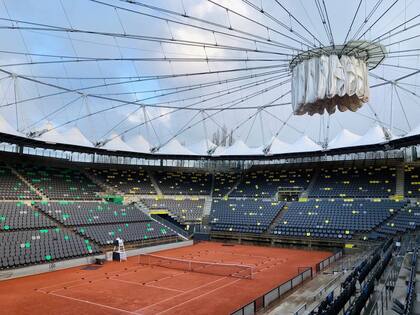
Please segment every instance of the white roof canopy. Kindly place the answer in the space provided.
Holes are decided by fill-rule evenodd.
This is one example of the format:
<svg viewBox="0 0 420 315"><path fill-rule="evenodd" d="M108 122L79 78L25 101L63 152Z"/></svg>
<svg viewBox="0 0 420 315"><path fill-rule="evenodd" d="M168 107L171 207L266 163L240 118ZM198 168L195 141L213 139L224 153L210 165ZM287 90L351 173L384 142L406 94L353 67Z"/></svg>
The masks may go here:
<svg viewBox="0 0 420 315"><path fill-rule="evenodd" d="M346 129L342 129L336 136L333 140L330 141L328 145L328 149L342 148L351 146L355 143L360 140L361 136L354 133Z"/></svg>
<svg viewBox="0 0 420 315"><path fill-rule="evenodd" d="M67 144L83 146L88 147L93 147L93 145L83 134L80 130L80 129L76 127L73 127L62 133L62 140Z"/></svg>
<svg viewBox="0 0 420 315"><path fill-rule="evenodd" d="M287 153L297 152L295 153L302 152L309 152L322 150L321 146L317 144L311 139L307 136L303 135L291 145L292 151L291 151Z"/></svg>
<svg viewBox="0 0 420 315"><path fill-rule="evenodd" d="M286 152L291 152L292 149L290 144L282 141L277 138L274 137L272 140L271 146L270 147L269 154L280 154Z"/></svg>
<svg viewBox="0 0 420 315"><path fill-rule="evenodd" d="M17 136L24 137L24 135L23 134L19 132L8 123L8 121L1 116L0 117L0 132L2 133L9 134Z"/></svg>
<svg viewBox="0 0 420 315"><path fill-rule="evenodd" d="M261 149L259 148L251 148L246 145L242 140L236 140L232 146L224 148L219 147L216 151L214 155L219 156L235 156L258 155L262 155L263 153Z"/></svg>
<svg viewBox="0 0 420 315"><path fill-rule="evenodd" d="M189 146L188 145L188 149L195 153L199 155L208 155L209 150L211 150L215 148L216 146L214 143L207 139L204 139L200 141Z"/></svg>
<svg viewBox="0 0 420 315"><path fill-rule="evenodd" d="M134 150L123 141L120 136L112 135L111 136L111 140L105 144L102 148L107 150L116 151L124 151L133 152Z"/></svg>
<svg viewBox="0 0 420 315"><path fill-rule="evenodd" d="M176 139L173 139L161 148L159 149L157 153L171 155L196 155L196 154L185 147Z"/></svg>
<svg viewBox="0 0 420 315"><path fill-rule="evenodd" d="M385 136L383 129L379 125L375 125L369 129L359 140L352 144L352 146L359 146L368 145L387 142L388 141ZM391 139L394 138L391 133Z"/></svg>
<svg viewBox="0 0 420 315"><path fill-rule="evenodd" d="M141 135L135 135L135 136L126 141L126 142L135 152L144 153L150 153L151 146L150 145L148 141Z"/></svg>

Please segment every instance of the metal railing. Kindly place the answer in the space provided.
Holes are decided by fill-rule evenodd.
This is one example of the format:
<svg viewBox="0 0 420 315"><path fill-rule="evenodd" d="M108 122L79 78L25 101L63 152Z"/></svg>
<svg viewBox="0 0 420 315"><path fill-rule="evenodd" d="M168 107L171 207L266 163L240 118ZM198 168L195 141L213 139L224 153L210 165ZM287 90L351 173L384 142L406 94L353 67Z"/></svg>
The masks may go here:
<svg viewBox="0 0 420 315"><path fill-rule="evenodd" d="M294 288L298 286L303 283L306 279L311 278L313 274L311 267L300 267L298 275L276 287L265 294L261 296L232 313L232 315L251 315L262 309L267 307L269 305Z"/></svg>
<svg viewBox="0 0 420 315"><path fill-rule="evenodd" d="M334 262L338 260L342 257L343 253L342 250L340 250L333 255L329 257L317 264L316 265L316 271L317 273L321 271L326 268Z"/></svg>
<svg viewBox="0 0 420 315"><path fill-rule="evenodd" d="M312 267L299 267L297 276L283 283L261 296L249 303L238 309L230 315L252 315L260 310L265 308L275 301L279 299L291 290L303 283L306 280L313 277L313 272ZM316 265L317 272L321 271L334 262L341 258L343 254L341 250L340 250L323 261ZM304 304L294 313L298 315L307 308L306 304Z"/></svg>

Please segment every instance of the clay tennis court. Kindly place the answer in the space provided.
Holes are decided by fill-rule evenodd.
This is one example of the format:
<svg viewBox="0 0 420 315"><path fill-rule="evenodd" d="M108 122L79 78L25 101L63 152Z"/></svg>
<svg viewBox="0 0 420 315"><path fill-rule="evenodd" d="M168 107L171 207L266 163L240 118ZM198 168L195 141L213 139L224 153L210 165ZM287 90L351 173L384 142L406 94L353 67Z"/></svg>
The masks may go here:
<svg viewBox="0 0 420 315"><path fill-rule="evenodd" d="M253 279L248 279L187 271L141 264L139 257L132 257L126 262L109 262L98 268L94 265L74 268L12 280L0 281L0 297L2 304L0 313L5 314L172 314L229 314L283 282L297 275L299 267L311 266L315 271L315 265L329 256L330 252L239 245L227 246L221 243L205 243L152 253L156 255L186 260L255 266Z"/></svg>

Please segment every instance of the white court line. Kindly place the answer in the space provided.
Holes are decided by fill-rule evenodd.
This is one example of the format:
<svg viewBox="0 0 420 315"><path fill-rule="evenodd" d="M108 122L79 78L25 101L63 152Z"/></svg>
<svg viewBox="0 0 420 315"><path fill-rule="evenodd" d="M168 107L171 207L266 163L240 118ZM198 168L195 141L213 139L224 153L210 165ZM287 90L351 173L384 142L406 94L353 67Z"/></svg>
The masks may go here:
<svg viewBox="0 0 420 315"><path fill-rule="evenodd" d="M210 291L204 293L181 303L176 305L161 312L157 313L158 314L163 314L175 308L190 302L196 299L214 292L222 288L229 286L242 280L243 279L238 279L232 282L221 286Z"/></svg>
<svg viewBox="0 0 420 315"><path fill-rule="evenodd" d="M111 272L108 274L102 274L102 276L100 277L94 277L91 279L86 278L84 279L77 279L60 283L53 285L51 285L37 289L38 290L44 290L48 288L54 287L61 286L65 284L80 281L95 281L103 279L103 277L107 277L112 276L119 273L124 275L135 272L135 271L127 271L129 270L134 268L136 266L132 267L131 267L126 270L122 270L122 271L126 271L128 272L122 272L122 273L117 271L113 272ZM138 270L147 269L145 268L147 267L141 267L137 269L135 270ZM57 290L53 290L52 292L53 292Z"/></svg>
<svg viewBox="0 0 420 315"><path fill-rule="evenodd" d="M172 291L177 292L185 292L185 291L174 289L162 287L146 284L139 283L131 281L122 280L113 278L109 279L111 280L118 281L124 283L132 284L135 285L147 287L151 287L160 289Z"/></svg>
<svg viewBox="0 0 420 315"><path fill-rule="evenodd" d="M186 272L181 272L174 274L170 276L168 276L152 281L146 282L149 283L154 282L158 282L163 280L171 278L184 274L186 274ZM163 266L162 268L164 268Z"/></svg>
<svg viewBox="0 0 420 315"><path fill-rule="evenodd" d="M56 292L64 290L72 289L76 287L84 286L101 281L105 280L109 280L105 278L100 278L102 279L92 280L88 280L91 282L88 282L76 285L63 288L61 288L47 292L50 293Z"/></svg>
<svg viewBox="0 0 420 315"><path fill-rule="evenodd" d="M136 313L145 309L147 309L158 304L162 303L177 297L181 296L181 295L189 293L201 288L225 279L229 277L224 277L219 279L218 279L195 288L189 290L174 296L168 298L155 303L139 309L134 311ZM239 280L241 280L240 278Z"/></svg>
<svg viewBox="0 0 420 315"><path fill-rule="evenodd" d="M124 313L132 314L136 314L135 313L125 310L117 308L110 306L105 305L98 303L92 302L85 300L80 299L62 295L54 293L48 293L51 295L55 296L72 300L89 304L97 306L114 310Z"/></svg>

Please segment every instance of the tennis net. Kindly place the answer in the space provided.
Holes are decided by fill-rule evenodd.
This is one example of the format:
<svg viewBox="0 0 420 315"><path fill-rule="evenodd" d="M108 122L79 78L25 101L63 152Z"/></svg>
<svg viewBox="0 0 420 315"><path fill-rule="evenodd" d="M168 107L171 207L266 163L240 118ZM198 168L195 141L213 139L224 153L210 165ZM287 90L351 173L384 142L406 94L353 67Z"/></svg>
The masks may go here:
<svg viewBox="0 0 420 315"><path fill-rule="evenodd" d="M252 279L253 277L255 267L254 266L239 264L222 263L197 261L181 259L170 257L166 257L149 254L143 254L139 256L139 263L145 265L158 266L173 269L216 275L221 276L227 276L246 279Z"/></svg>

